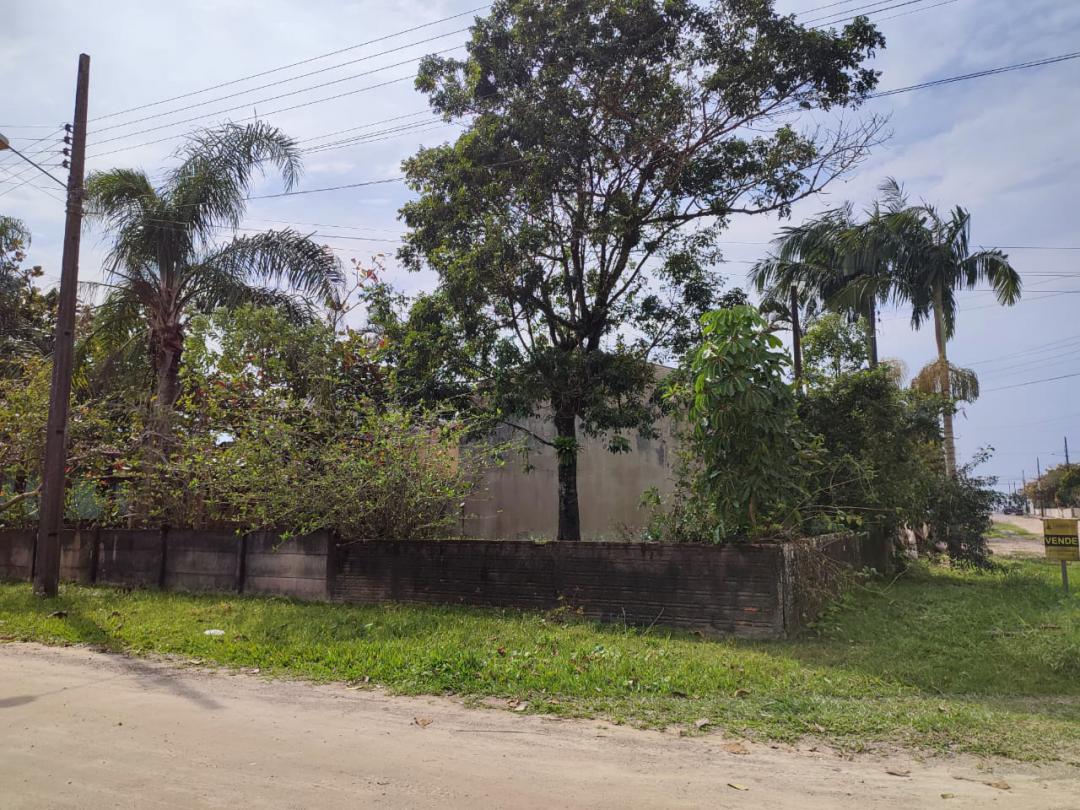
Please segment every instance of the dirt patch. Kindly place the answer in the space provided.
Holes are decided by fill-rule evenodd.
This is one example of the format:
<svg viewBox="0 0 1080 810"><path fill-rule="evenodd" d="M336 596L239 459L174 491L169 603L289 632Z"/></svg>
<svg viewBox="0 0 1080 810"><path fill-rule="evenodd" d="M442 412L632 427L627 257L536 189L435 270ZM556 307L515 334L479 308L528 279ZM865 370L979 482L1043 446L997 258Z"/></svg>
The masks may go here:
<svg viewBox="0 0 1080 810"><path fill-rule="evenodd" d="M1041 766L965 757L921 757L899 750L852 757L808 743L798 748L730 741L717 734L692 737L630 729L600 722L555 720L512 711L468 708L454 699L393 697L365 688L266 679L256 674L189 668L78 649L11 643L0 647L0 780L8 807L368 807L661 808L679 807L796 808L903 808L928 806L1046 808L1073 808L1080 788L1080 771L1064 765Z"/></svg>

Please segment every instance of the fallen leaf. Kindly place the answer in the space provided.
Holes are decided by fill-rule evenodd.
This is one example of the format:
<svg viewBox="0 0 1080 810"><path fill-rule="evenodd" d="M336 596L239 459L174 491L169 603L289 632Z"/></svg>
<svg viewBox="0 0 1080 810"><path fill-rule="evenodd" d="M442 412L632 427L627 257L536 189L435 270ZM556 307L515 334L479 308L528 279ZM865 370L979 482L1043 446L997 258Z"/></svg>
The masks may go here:
<svg viewBox="0 0 1080 810"><path fill-rule="evenodd" d="M885 770L887 774L899 777L909 777L911 774L910 770Z"/></svg>
<svg viewBox="0 0 1080 810"><path fill-rule="evenodd" d="M734 692L734 698L742 698L747 696L751 693L748 689L740 688Z"/></svg>
<svg viewBox="0 0 1080 810"><path fill-rule="evenodd" d="M728 753L742 755L749 754L749 749L741 742L735 741L721 744L720 748Z"/></svg>
<svg viewBox="0 0 1080 810"><path fill-rule="evenodd" d="M939 713L940 712L944 714L948 714L950 712L949 711L948 707L942 704L938 706Z"/></svg>
<svg viewBox="0 0 1080 810"><path fill-rule="evenodd" d="M940 794L942 799L951 799L956 797L956 794L950 793L943 793L941 794Z"/></svg>
<svg viewBox="0 0 1080 810"><path fill-rule="evenodd" d="M512 709L516 712L524 712L528 707L528 702L522 702Z"/></svg>
<svg viewBox="0 0 1080 810"><path fill-rule="evenodd" d="M1007 781L1003 780L997 780L995 781L986 783L987 785L996 789L1003 790L1011 790L1011 785Z"/></svg>
<svg viewBox="0 0 1080 810"><path fill-rule="evenodd" d="M694 722L695 727L700 730L710 725L710 720L703 718L698 720Z"/></svg>
<svg viewBox="0 0 1080 810"><path fill-rule="evenodd" d="M49 617L58 618L66 618L68 614L67 615L67 611L62 610L58 610L48 614Z"/></svg>
<svg viewBox="0 0 1080 810"><path fill-rule="evenodd" d="M740 791L748 791L749 788L740 784L734 783L727 783L727 786L733 789Z"/></svg>
<svg viewBox="0 0 1080 810"><path fill-rule="evenodd" d="M506 655L506 651L505 647L500 647L496 650L499 656L504 656Z"/></svg>
<svg viewBox="0 0 1080 810"><path fill-rule="evenodd" d="M422 728L425 728L433 722L430 718L414 717L413 723Z"/></svg>

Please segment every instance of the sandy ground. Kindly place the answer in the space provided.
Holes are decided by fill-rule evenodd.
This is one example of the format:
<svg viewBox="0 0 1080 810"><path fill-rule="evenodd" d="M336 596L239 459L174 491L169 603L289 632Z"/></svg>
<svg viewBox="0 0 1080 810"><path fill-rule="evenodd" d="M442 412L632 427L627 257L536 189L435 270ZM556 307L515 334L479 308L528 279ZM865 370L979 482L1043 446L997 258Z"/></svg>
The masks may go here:
<svg viewBox="0 0 1080 810"><path fill-rule="evenodd" d="M401 698L381 693L173 665L74 648L50 648L27 644L0 644L0 804L5 808L103 807L432 808L796 808L800 810L933 807L1076 808L1080 805L1080 771L1059 765L1032 765L958 757L915 759L909 754L844 756L828 751L731 742L718 734L684 738L674 733L646 732L590 721L559 721L502 710L467 708L451 698Z"/></svg>

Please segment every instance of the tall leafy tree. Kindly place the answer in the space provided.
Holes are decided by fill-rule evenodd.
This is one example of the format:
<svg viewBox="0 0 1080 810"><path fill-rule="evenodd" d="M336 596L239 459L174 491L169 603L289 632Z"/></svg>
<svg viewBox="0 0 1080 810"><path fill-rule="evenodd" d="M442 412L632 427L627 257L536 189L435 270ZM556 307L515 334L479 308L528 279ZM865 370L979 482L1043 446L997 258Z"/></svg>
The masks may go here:
<svg viewBox="0 0 1080 810"><path fill-rule="evenodd" d="M291 292L325 297L343 279L339 263L330 251L305 235L287 229L221 239L222 233L240 227L251 183L268 165L279 172L287 188L293 187L301 174L301 159L294 143L279 130L258 121L245 127L231 124L191 136L178 153L179 162L158 186L142 170L118 169L90 174L87 184L88 214L103 225L114 241L106 261L107 293L96 319L97 334L121 336L119 342L129 342L133 335L142 335L149 350L156 383L155 406L160 418L172 410L180 393L179 372L186 325L192 314L248 303L277 305L301 316L304 306Z"/></svg>
<svg viewBox="0 0 1080 810"><path fill-rule="evenodd" d="M31 240L30 231L22 221L0 214L0 373L6 373L9 366L18 366L23 357L51 354L56 298L55 292L42 292L35 282L42 276L42 268L23 266Z"/></svg>
<svg viewBox="0 0 1080 810"><path fill-rule="evenodd" d="M884 186L890 210L890 227L900 247L896 255L900 284L898 296L911 303L913 327L918 328L932 319L937 349L937 360L920 371L914 382L921 389L939 394L947 400L942 414L946 473L952 477L957 474L953 419L956 401L971 401L978 397L978 380L973 372L950 365L946 345L954 335L958 308L957 291L989 284L1001 305L1013 305L1021 298L1022 278L1004 253L997 249L972 250L970 242L971 215L959 205L946 214L929 203L908 204L903 188L893 180Z"/></svg>
<svg viewBox="0 0 1080 810"><path fill-rule="evenodd" d="M465 59L429 57L422 63L416 84L445 118L462 122L465 131L454 143L421 151L405 164L408 181L420 197L401 212L410 230L401 256L414 269L427 265L440 275L437 304L425 300L425 312L444 312L461 332L456 344L479 349L467 364L482 392L508 415L550 414L558 460L560 540L580 539L576 454L579 429L590 434L649 429L656 412L644 400L654 381L650 361L684 353L700 334L699 317L717 303L716 237L736 214L789 213L790 207L857 163L879 136L877 119L852 128L798 130L791 119L803 109L854 106L876 86L877 74L862 65L885 40L863 17L839 31L809 30L774 11L772 0L571 0L496 0L488 16L475 22Z"/></svg>

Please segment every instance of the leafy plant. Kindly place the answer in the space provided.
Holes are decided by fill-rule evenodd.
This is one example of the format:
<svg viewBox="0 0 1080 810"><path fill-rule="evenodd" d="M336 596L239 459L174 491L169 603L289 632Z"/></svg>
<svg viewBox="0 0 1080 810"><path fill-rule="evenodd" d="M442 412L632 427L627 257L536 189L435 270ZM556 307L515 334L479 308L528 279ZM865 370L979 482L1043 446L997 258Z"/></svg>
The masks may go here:
<svg viewBox="0 0 1080 810"><path fill-rule="evenodd" d="M837 313L830 312L818 317L806 332L802 342L804 357L804 373L809 383L839 378L842 374L860 369L868 362L865 336L867 326L861 320L853 322Z"/></svg>
<svg viewBox="0 0 1080 810"><path fill-rule="evenodd" d="M460 518L460 504L474 483L475 471L487 457L461 450L469 425L388 402L371 358L374 349L360 335L348 331L342 340L328 323L294 324L278 310L247 307L194 319L185 349L184 395L178 403L175 451L146 472L153 484L154 517L174 525L225 524L246 529L278 530L290 535L331 528L346 539L413 539L447 535Z"/></svg>
<svg viewBox="0 0 1080 810"><path fill-rule="evenodd" d="M974 475L974 469L988 457L988 452L984 451L978 454L972 462L955 471L955 475L943 475L938 481L929 505L927 521L931 531L931 537L955 564L984 569L991 568L990 552L984 536L992 526L991 515L1000 505L1002 495L993 489L996 479Z"/></svg>
<svg viewBox="0 0 1080 810"><path fill-rule="evenodd" d="M743 306L707 313L702 319L703 342L689 354L684 364L685 380L672 387L667 396L687 403L691 452L700 462L699 486L715 508L714 540L757 532L774 524L790 525L795 521L804 491L807 443L797 421L795 395L783 378L790 363L779 339L767 331L767 324L753 307Z"/></svg>
<svg viewBox="0 0 1080 810"><path fill-rule="evenodd" d="M939 415L940 399L898 386L892 378L890 369L883 365L876 369L845 373L809 388L799 403L799 416L806 431L819 439L818 465L813 469L813 502L805 511L826 529L841 527L862 529L873 522L892 532L904 524L920 525L926 521L927 506L941 476Z"/></svg>

